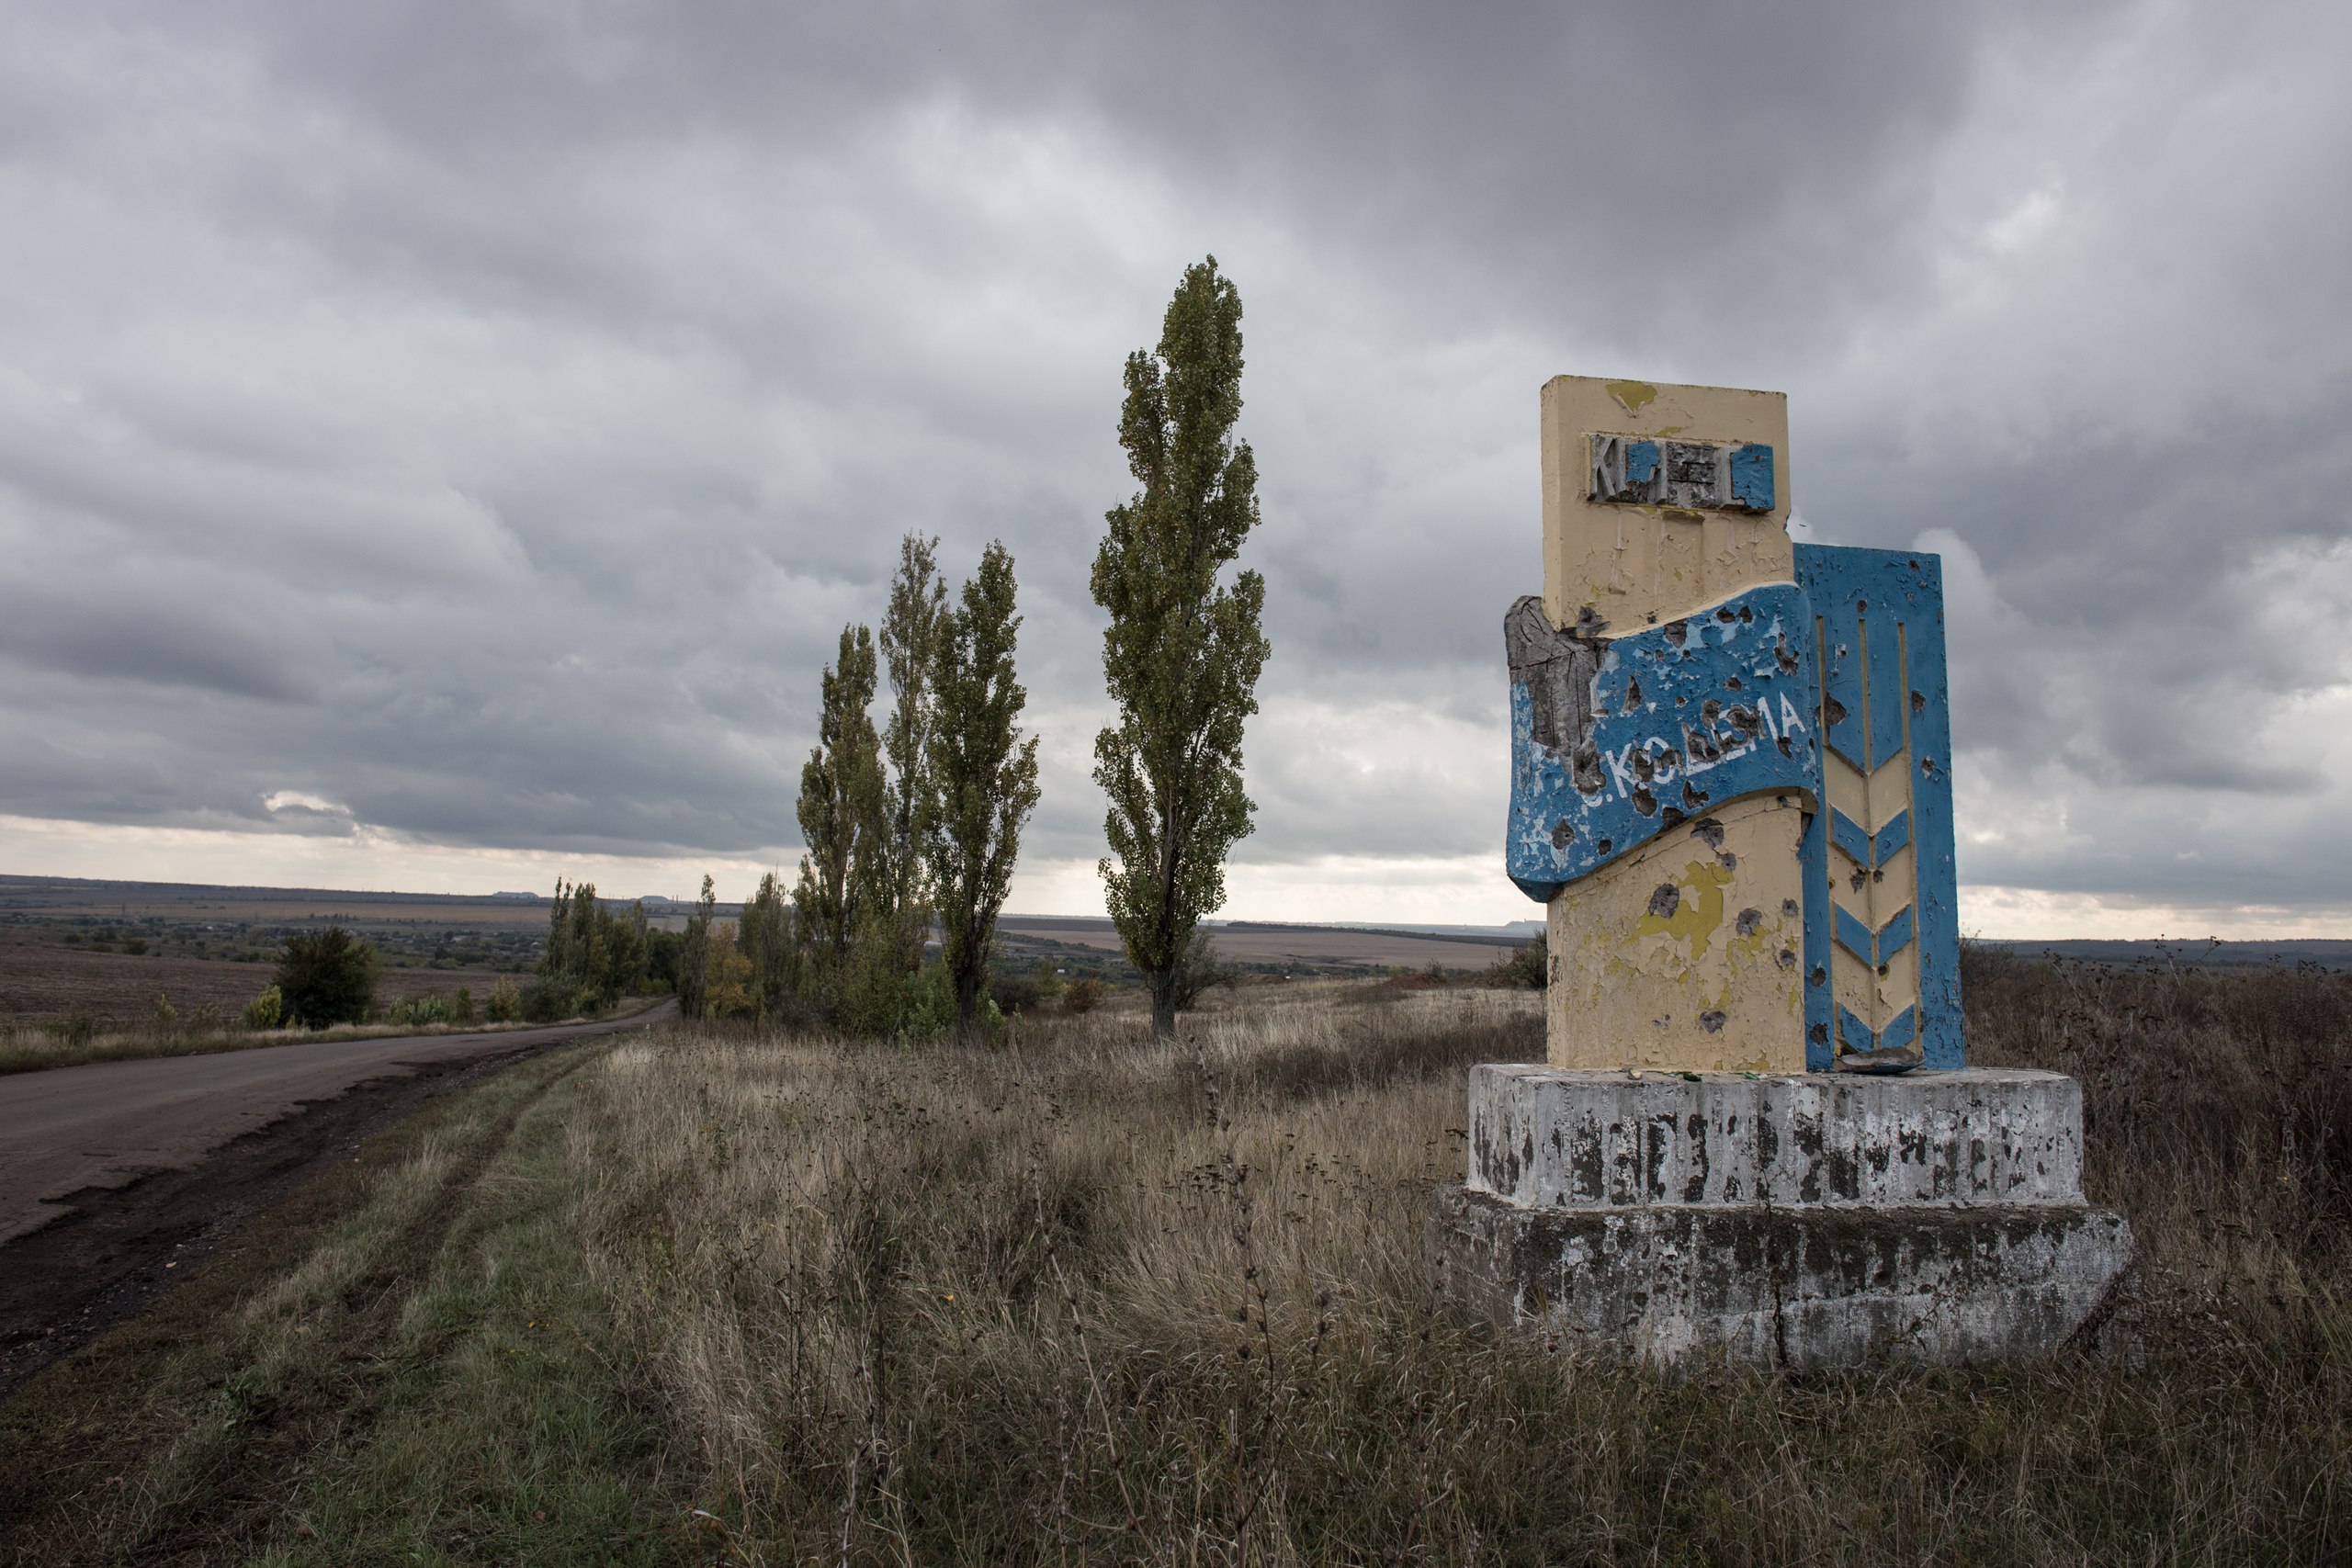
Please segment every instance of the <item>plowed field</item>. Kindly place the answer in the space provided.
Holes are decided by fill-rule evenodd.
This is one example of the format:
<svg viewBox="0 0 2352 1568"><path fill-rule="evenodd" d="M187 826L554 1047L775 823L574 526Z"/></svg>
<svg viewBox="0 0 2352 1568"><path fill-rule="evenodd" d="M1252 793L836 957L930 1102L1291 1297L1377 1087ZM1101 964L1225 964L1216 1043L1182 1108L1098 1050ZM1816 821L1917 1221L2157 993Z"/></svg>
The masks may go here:
<svg viewBox="0 0 2352 1568"><path fill-rule="evenodd" d="M183 1016L208 1002L227 1015L270 985L273 969L269 964L81 951L51 944L0 944L0 1018L52 1017L76 1012L129 1022L145 1019L159 993ZM378 997L390 1001L469 985L480 1000L500 976L492 971L386 968L379 972Z"/></svg>

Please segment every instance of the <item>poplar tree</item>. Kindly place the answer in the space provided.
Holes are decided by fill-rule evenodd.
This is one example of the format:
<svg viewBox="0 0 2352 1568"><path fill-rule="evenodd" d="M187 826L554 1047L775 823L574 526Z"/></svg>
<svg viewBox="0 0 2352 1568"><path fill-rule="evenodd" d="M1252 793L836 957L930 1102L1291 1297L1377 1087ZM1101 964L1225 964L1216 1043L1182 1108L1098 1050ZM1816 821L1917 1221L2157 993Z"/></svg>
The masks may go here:
<svg viewBox="0 0 2352 1568"><path fill-rule="evenodd" d="M805 846L794 898L798 938L809 949L819 986L829 993L837 985L857 940L874 887L884 830L884 785L877 737L868 712L876 684L875 641L867 626L843 627L837 661L821 672L819 741L804 765L797 811Z"/></svg>
<svg viewBox="0 0 2352 1568"><path fill-rule="evenodd" d="M1018 626L1012 559L998 541L984 550L978 575L964 585L959 604L942 617L932 668L935 717L926 750L936 807L925 833L928 861L943 931L943 960L955 991L958 1030L968 1034L974 1023L989 947L1017 856L1020 832L1039 799L1035 738L1023 739L1017 722L1026 694L1015 677L1014 654Z"/></svg>
<svg viewBox="0 0 2352 1568"><path fill-rule="evenodd" d="M1170 1037L1183 996L1186 956L1201 919L1224 904L1224 859L1231 843L1250 831L1252 807L1239 776L1244 720L1258 710L1253 690L1271 649L1260 627L1265 587L1259 572L1244 570L1227 587L1218 579L1259 519L1251 448L1230 435L1242 405L1242 301L1212 256L1187 268L1166 312L1157 353L1139 350L1127 357L1119 437L1140 491L1111 512L1091 575L1092 596L1110 615L1103 656L1106 684L1119 709L1118 723L1097 735L1095 777L1111 800L1105 827L1113 853L1100 863L1110 915L1151 994L1154 1033Z"/></svg>
<svg viewBox="0 0 2352 1568"><path fill-rule="evenodd" d="M889 769L877 887L889 917L882 935L892 945L888 959L901 976L920 969L931 918L930 886L924 862L925 833L937 809L928 755L936 705L932 676L942 630L947 616L946 586L935 570L938 540L910 532L901 540L901 553L878 639L894 700L882 739Z"/></svg>

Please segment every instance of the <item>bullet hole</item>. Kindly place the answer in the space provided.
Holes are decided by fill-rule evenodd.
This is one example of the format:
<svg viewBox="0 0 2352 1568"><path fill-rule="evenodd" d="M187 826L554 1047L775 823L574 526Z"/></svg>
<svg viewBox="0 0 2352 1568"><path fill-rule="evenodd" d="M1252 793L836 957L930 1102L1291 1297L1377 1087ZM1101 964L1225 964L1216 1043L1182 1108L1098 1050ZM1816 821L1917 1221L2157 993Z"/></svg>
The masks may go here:
<svg viewBox="0 0 2352 1568"><path fill-rule="evenodd" d="M1637 750L1631 753L1629 761L1632 771L1637 780L1646 784L1655 779L1657 769L1657 760L1651 753Z"/></svg>
<svg viewBox="0 0 2352 1568"><path fill-rule="evenodd" d="M1687 818L1687 812L1672 806L1662 807L1660 819L1662 829L1670 829L1679 824Z"/></svg>
<svg viewBox="0 0 2352 1568"><path fill-rule="evenodd" d="M1824 1024L1814 1024L1809 1032L1809 1037L1813 1043L1825 1045L1829 1044L1827 1026Z"/></svg>
<svg viewBox="0 0 2352 1568"><path fill-rule="evenodd" d="M1606 624L1590 604L1580 607L1573 630L1574 634L1582 637L1597 637L1605 629Z"/></svg>
<svg viewBox="0 0 2352 1568"><path fill-rule="evenodd" d="M1727 1014L1719 1010L1710 1010L1701 1014L1699 1021L1703 1030L1710 1033L1720 1032L1727 1021Z"/></svg>
<svg viewBox="0 0 2352 1568"><path fill-rule="evenodd" d="M1694 811L1703 809L1712 798L1709 792L1700 790L1686 782L1682 790L1682 803L1686 810Z"/></svg>
<svg viewBox="0 0 2352 1568"><path fill-rule="evenodd" d="M1678 619L1665 624L1664 633L1668 642L1679 650L1685 646L1689 634L1688 625L1685 621Z"/></svg>
<svg viewBox="0 0 2352 1568"><path fill-rule="evenodd" d="M1910 693L1911 710L1915 716L1924 713L1927 704L1927 700L1922 693L1915 690Z"/></svg>
<svg viewBox="0 0 2352 1568"><path fill-rule="evenodd" d="M1856 609L1858 615L1867 614L1868 610L1867 601L1858 599L1856 603Z"/></svg>
<svg viewBox="0 0 2352 1568"><path fill-rule="evenodd" d="M1825 697L1824 715L1826 723L1832 726L1843 723L1848 718L1848 710L1834 696Z"/></svg>
<svg viewBox="0 0 2352 1568"><path fill-rule="evenodd" d="M1738 620L1744 624L1752 624L1754 619L1754 612L1752 607L1743 604L1738 610Z"/></svg>
<svg viewBox="0 0 2352 1568"><path fill-rule="evenodd" d="M1867 875L1866 872L1858 869L1850 878L1849 885L1851 890L1860 893L1865 886Z"/></svg>
<svg viewBox="0 0 2352 1568"><path fill-rule="evenodd" d="M1781 913L1786 918L1794 919L1800 916L1801 908L1797 900L1793 898L1783 899Z"/></svg>
<svg viewBox="0 0 2352 1568"><path fill-rule="evenodd" d="M1736 675L1726 677L1724 683L1727 690L1738 691L1743 689L1741 679Z"/></svg>
<svg viewBox="0 0 2352 1568"><path fill-rule="evenodd" d="M1555 824L1551 835L1551 840L1555 849L1565 850L1575 839L1575 829L1568 819L1562 818Z"/></svg>
<svg viewBox="0 0 2352 1568"><path fill-rule="evenodd" d="M1663 919L1671 919L1678 911L1680 900L1680 891L1675 884L1668 883L1657 887L1648 901L1647 909L1650 916Z"/></svg>
<svg viewBox="0 0 2352 1568"><path fill-rule="evenodd" d="M1729 606L1724 606L1715 613L1716 618L1720 621L1730 624L1737 618L1735 610Z"/></svg>
<svg viewBox="0 0 2352 1568"><path fill-rule="evenodd" d="M1884 873L1883 868L1872 870L1871 879L1874 884L1883 884L1884 880Z"/></svg>
<svg viewBox="0 0 2352 1568"><path fill-rule="evenodd" d="M1801 660L1791 649L1787 637L1784 632L1777 637L1775 647L1775 658L1777 665L1782 673L1792 674L1798 671L1802 666Z"/></svg>
<svg viewBox="0 0 2352 1568"><path fill-rule="evenodd" d="M1597 849L1600 855L1606 856L1611 854L1613 849L1613 840L1607 838L1603 838L1598 840Z"/></svg>
<svg viewBox="0 0 2352 1568"><path fill-rule="evenodd" d="M1724 711L1724 720L1735 733L1741 737L1743 742L1752 742L1761 729L1760 720L1755 711L1741 705L1735 705Z"/></svg>
<svg viewBox="0 0 2352 1568"><path fill-rule="evenodd" d="M1935 758L1922 756L1920 765L1923 773L1930 778L1938 777L1939 770Z"/></svg>
<svg viewBox="0 0 2352 1568"><path fill-rule="evenodd" d="M1601 771L1600 752L1596 744L1590 739L1580 742L1572 752L1570 760L1571 780L1574 786L1581 795L1593 795L1600 794L1606 788L1606 780Z"/></svg>
<svg viewBox="0 0 2352 1568"><path fill-rule="evenodd" d="M1736 921L1736 933L1741 937L1752 936L1759 927L1764 917L1760 909L1752 907L1740 910Z"/></svg>
<svg viewBox="0 0 2352 1568"><path fill-rule="evenodd" d="M1718 852L1717 858L1720 865L1726 871L1736 871L1737 866L1737 858L1736 853L1727 851Z"/></svg>
<svg viewBox="0 0 2352 1568"><path fill-rule="evenodd" d="M1713 849L1720 849L1724 840L1724 831L1719 821L1711 818L1701 819L1693 824L1693 835Z"/></svg>
<svg viewBox="0 0 2352 1568"><path fill-rule="evenodd" d="M1795 953L1792 949L1782 948L1777 955L1777 964L1783 968L1792 968L1797 961Z"/></svg>
<svg viewBox="0 0 2352 1568"><path fill-rule="evenodd" d="M1721 716L1723 710L1722 703L1711 696L1702 702L1701 709L1702 721L1712 727Z"/></svg>
<svg viewBox="0 0 2352 1568"><path fill-rule="evenodd" d="M1658 809L1657 799L1646 784L1637 784L1632 793L1632 803L1637 813L1645 817L1656 815Z"/></svg>
<svg viewBox="0 0 2352 1568"><path fill-rule="evenodd" d="M1826 966L1816 965L1807 975L1807 984L1812 987L1819 987L1826 984L1828 977Z"/></svg>
<svg viewBox="0 0 2352 1568"><path fill-rule="evenodd" d="M1789 738L1782 736L1778 739L1776 742L1777 750L1783 758L1793 759L1793 750L1792 745Z"/></svg>
<svg viewBox="0 0 2352 1568"><path fill-rule="evenodd" d="M1642 705L1643 697L1637 680L1629 678L1626 685L1621 713L1630 714L1638 710Z"/></svg>

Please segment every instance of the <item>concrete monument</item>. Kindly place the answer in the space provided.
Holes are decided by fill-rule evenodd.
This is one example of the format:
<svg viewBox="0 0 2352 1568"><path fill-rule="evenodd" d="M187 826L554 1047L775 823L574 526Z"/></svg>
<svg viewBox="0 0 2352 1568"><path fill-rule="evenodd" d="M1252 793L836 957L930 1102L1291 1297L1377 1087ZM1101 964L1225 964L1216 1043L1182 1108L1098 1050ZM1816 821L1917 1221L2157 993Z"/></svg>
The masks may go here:
<svg viewBox="0 0 2352 1568"><path fill-rule="evenodd" d="M1710 1348L1760 1364L1821 1368L1889 1358L1952 1361L2035 1358L2071 1343L2111 1347L2132 1248L2124 1221L2083 1201L2079 1089L2058 1074L1967 1068L1962 1037L1939 562L1930 554L1792 545L1786 403L1781 394L1559 377L1542 392L1545 587L1506 615L1514 745L1506 869L1548 912L1547 1064L1482 1066L1470 1077L1470 1179L1436 1196L1428 1245L1442 1289L1504 1321L1543 1325L1592 1348L1669 1363Z"/></svg>

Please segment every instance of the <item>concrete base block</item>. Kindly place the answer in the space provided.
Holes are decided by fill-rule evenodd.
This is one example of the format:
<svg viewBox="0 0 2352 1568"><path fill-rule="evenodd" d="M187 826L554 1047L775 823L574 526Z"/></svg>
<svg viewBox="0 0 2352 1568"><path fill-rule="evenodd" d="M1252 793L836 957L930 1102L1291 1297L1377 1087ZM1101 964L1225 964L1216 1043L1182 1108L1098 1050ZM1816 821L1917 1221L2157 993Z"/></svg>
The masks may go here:
<svg viewBox="0 0 2352 1568"><path fill-rule="evenodd" d="M2135 1357L2129 1311L2132 1236L2121 1215L2086 1205L2080 1187L2080 1089L2058 1074L1975 1070L1889 1077L1600 1073L1495 1064L1471 1072L1469 1183L1437 1192L1427 1234L1428 1261L1441 1292L1499 1323L1544 1329L1568 1346L1667 1365L1713 1353L1760 1367L1821 1371L1894 1360L1950 1364L2037 1360L2073 1348L2103 1359Z"/></svg>
<svg viewBox="0 0 2352 1568"><path fill-rule="evenodd" d="M1441 1291L1498 1323L1557 1332L1565 1347L1668 1365L1713 1350L1756 1367L1816 1371L1887 1361L1963 1364L2044 1359L2072 1347L2103 1359L2133 1355L2126 1307L2132 1238L2120 1213L2080 1206L2023 1205L1871 1209L1661 1206L1637 1211L1534 1211L1451 1185L1437 1191L1426 1239L1429 1262Z"/></svg>

